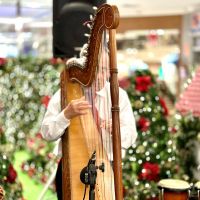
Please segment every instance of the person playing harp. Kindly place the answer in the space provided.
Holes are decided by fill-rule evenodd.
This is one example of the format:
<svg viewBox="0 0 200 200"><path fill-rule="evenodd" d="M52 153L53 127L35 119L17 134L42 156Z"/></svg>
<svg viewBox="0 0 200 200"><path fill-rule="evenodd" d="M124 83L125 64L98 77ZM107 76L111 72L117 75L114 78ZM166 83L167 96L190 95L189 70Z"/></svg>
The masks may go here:
<svg viewBox="0 0 200 200"><path fill-rule="evenodd" d="M80 58L72 58L67 61L66 66L67 67L61 75L61 88L53 96L50 101L42 123L41 130L43 136L46 140L53 141L57 141L56 154L63 157L59 163L56 178L56 185L57 195L59 200L67 199L71 200L82 199L84 192L84 187L78 184L83 185L80 180L77 173L81 173L82 169L92 160L92 156L95 156L95 163L97 170L97 178L96 176L97 189L96 196L98 200L112 200L116 199L114 193L112 165L114 157L113 156L113 142L112 138L113 134L113 123L111 107L112 107L112 95L111 86L112 74L110 74L110 59L113 55L112 49L110 50L111 43L107 47L107 30L103 30L100 36L101 41L98 48L98 54L95 59L99 61L96 64L94 80L89 84L84 84L80 82L76 76L75 81L71 81L69 73L74 73L73 68L80 68L79 71L84 70L90 61L88 57L92 48L90 43L96 41L91 41L84 46L80 54ZM128 148L135 142L137 135L136 127L131 105L126 92L120 88L118 90L119 113L120 131L121 147L122 157L124 157L125 151ZM65 165L70 165L65 168L71 172L67 176L68 182L64 184L66 177L63 180L63 159ZM68 197L62 197L65 189L63 185L69 185ZM98 10L107 8L112 10L111 6L105 4ZM70 137L72 141L68 141L65 147L65 140L70 140ZM64 157L64 154L67 154L67 161ZM78 166L78 171L72 172ZM75 132L71 131L74 126ZM81 133L76 133L81 129ZM69 129L67 133L65 129ZM75 164L74 160L78 161ZM87 74L80 76L87 76ZM83 158L83 160L78 160Z"/></svg>

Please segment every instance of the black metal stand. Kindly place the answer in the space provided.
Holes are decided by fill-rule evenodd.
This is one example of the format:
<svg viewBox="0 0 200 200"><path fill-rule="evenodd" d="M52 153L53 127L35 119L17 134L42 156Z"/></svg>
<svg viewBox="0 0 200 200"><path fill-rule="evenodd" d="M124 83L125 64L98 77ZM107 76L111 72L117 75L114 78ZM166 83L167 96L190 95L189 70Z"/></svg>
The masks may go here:
<svg viewBox="0 0 200 200"><path fill-rule="evenodd" d="M97 169L95 165L96 159L96 153L94 152L89 162L88 168L89 178L89 183L90 187L89 194L89 200L95 200L95 188L97 173Z"/></svg>
<svg viewBox="0 0 200 200"><path fill-rule="evenodd" d="M103 173L105 169L104 168L104 163L103 163L99 166L97 166L95 165L96 161L96 152L94 152L91 157L89 161L87 166L82 169L80 176L81 181L85 184L90 186L89 195L89 200L95 200L95 189L97 174L97 169L101 170Z"/></svg>

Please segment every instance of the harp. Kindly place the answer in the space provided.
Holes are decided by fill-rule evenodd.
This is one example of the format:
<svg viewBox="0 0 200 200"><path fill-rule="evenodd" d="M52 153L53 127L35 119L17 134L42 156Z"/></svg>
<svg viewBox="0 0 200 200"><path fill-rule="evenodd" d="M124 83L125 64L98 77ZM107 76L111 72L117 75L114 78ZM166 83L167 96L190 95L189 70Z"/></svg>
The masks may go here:
<svg viewBox="0 0 200 200"><path fill-rule="evenodd" d="M106 4L103 4L97 11L92 25L91 34L88 42L88 46L86 60L83 65L73 62L66 67L61 74L61 106L63 110L66 107L67 103L72 100L81 98L83 95L87 96L91 96L89 91L93 91L92 86L92 85L96 87L95 79L97 79L98 64L99 58L99 53L102 48L102 40L106 38L105 33L108 33L109 39L108 44L109 48L109 69L110 75L109 79L110 83L110 97L111 105L110 110L112 121L112 135L107 138L111 138L113 157L113 168L110 159L106 151L105 144L103 144L103 138L92 113L92 109L86 114L72 119L68 128L62 136L62 151L63 155L62 162L62 180L63 200L78 200L83 199L85 186L80 180L80 173L85 166L88 166L90 160L95 163L96 173L95 185L94 187L95 199L100 200L123 200L122 189L121 151L121 144L119 118L119 92L117 76L116 59L116 46L115 35L116 29L119 23L119 15L117 7ZM87 192L85 199L91 199L91 193ZM86 90L87 94L82 93ZM92 101L91 104L95 104Z"/></svg>

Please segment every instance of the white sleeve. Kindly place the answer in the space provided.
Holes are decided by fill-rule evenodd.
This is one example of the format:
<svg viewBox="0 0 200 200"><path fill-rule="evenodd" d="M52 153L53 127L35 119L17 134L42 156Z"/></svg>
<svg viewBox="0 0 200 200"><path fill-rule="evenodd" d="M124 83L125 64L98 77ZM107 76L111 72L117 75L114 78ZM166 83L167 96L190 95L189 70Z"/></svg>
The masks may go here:
<svg viewBox="0 0 200 200"><path fill-rule="evenodd" d="M60 100L60 90L58 90L52 97L50 101L49 102L44 118L42 122L41 129L41 133L44 139L51 141L57 140L57 139L61 137L64 132L65 129L69 126L70 122L70 120L66 119L64 115L64 111L61 111Z"/></svg>
<svg viewBox="0 0 200 200"><path fill-rule="evenodd" d="M130 102L130 101L126 92L120 88L119 89L119 98L120 116L120 122L121 140L121 144L123 149L127 149L128 148L134 143L137 137L137 133L135 120Z"/></svg>

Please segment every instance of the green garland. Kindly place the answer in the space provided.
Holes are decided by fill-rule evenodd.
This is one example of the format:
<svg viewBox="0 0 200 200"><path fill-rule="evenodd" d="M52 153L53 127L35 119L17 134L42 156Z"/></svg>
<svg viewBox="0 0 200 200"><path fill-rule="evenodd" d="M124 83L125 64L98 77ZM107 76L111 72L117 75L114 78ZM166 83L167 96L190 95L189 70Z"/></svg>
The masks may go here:
<svg viewBox="0 0 200 200"><path fill-rule="evenodd" d="M38 60L31 58L20 58L18 59L11 59L7 60L6 64L0 68L0 91L2 111L0 114L2 121L3 128L8 141L14 144L16 148L26 148L26 142L27 136L34 136L38 132L40 128L40 124L46 108L42 104L42 97L51 95L58 89L59 85L59 73L58 69L54 66L50 64L49 60Z"/></svg>
<svg viewBox="0 0 200 200"><path fill-rule="evenodd" d="M23 198L22 192L23 192L21 183L20 183L18 179L18 175L16 171L13 166L13 163L12 164L11 160L13 161L13 152L12 154L13 149L12 145L8 144L6 140L6 138L2 129L0 131L0 175L0 187L2 191L1 190L1 195L3 195L5 200L11 200L15 199L18 200L22 200Z"/></svg>
<svg viewBox="0 0 200 200"><path fill-rule="evenodd" d="M43 60L31 58L19 58L17 59L9 59L0 66L0 93L1 97L0 108L0 116L1 120L0 123L4 131L6 149L10 149L12 152L24 149L29 153L30 159L23 163L22 164L22 170L36 180L45 183L52 172L53 168L56 164L56 159L52 154L54 144L47 142L41 138L40 130L41 122L50 98L59 87L59 78L60 74L59 72L63 67L62 63L55 60ZM4 152L5 148L0 150L0 152ZM12 157L14 157L12 153Z"/></svg>
<svg viewBox="0 0 200 200"><path fill-rule="evenodd" d="M126 194L126 200L142 200L158 198L158 194L159 192L157 186L158 181L165 178L170 178L177 177L179 172L179 168L177 156L177 152L173 130L169 125L167 119L168 111L163 98L159 95L160 93L154 77L149 70L144 70L140 71L138 70L125 82L129 82L128 88L126 83L126 87L132 106L137 125L138 137L135 144L127 150L126 156L123 162L123 178Z"/></svg>
<svg viewBox="0 0 200 200"><path fill-rule="evenodd" d="M197 180L197 178L194 173L196 170L196 174L200 174L200 168L199 170L200 164L197 160L197 148L200 147L200 118L196 117L191 114L188 114L183 116L179 115L178 119L179 133L177 139L177 144L179 151L179 155L181 158L180 163L185 175L184 178L191 183L195 183Z"/></svg>

